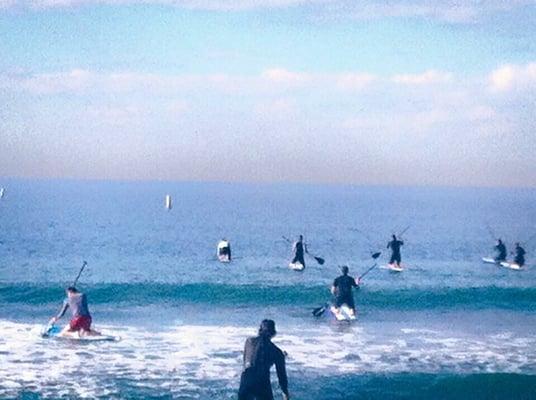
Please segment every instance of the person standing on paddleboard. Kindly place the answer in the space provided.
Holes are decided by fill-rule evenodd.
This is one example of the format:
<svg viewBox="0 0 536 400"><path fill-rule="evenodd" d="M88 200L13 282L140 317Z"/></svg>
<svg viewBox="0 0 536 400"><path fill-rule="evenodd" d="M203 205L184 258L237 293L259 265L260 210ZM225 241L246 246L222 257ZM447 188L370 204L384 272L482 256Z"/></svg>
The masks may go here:
<svg viewBox="0 0 536 400"><path fill-rule="evenodd" d="M501 239L497 239L497 243L494 247L494 248L497 253L495 260L498 263L505 261L507 256L507 251L506 247L502 241Z"/></svg>
<svg viewBox="0 0 536 400"><path fill-rule="evenodd" d="M244 368L241 376L238 396L238 400L274 400L270 379L270 367L275 364L279 383L285 400L290 399L288 388L288 380L286 372L285 359L285 353L270 341L276 335L275 322L267 319L262 321L258 332L258 336L246 339L243 358Z"/></svg>
<svg viewBox="0 0 536 400"><path fill-rule="evenodd" d="M353 295L353 288L359 288L359 278L355 279L347 274L350 272L348 266L342 266L341 270L343 274L334 280L333 285L331 289L332 294L335 296L335 308L338 310L344 303L351 309L354 316L355 316L355 305Z"/></svg>
<svg viewBox="0 0 536 400"><path fill-rule="evenodd" d="M61 334L64 335L68 335L75 332L81 336L88 335L99 335L98 332L91 330L92 319L88 307L86 294L80 292L74 287L68 287L66 290L67 297L64 301L63 305L58 315L52 318L51 322L56 323L59 319L63 317L67 310L70 309L72 317L68 325L63 330Z"/></svg>
<svg viewBox="0 0 536 400"><path fill-rule="evenodd" d="M392 252L389 264L395 264L395 262L398 267L400 267L401 261L401 256L400 247L405 243L402 241L397 239L396 235L394 234L392 235L392 239L387 245L387 249L389 249L390 248Z"/></svg>
<svg viewBox="0 0 536 400"><path fill-rule="evenodd" d="M303 241L303 235L300 235L298 241L295 242L293 246L293 250L294 256L291 262L292 264L299 263L301 263L305 268L305 264L304 255L307 251L307 249L306 245Z"/></svg>
<svg viewBox="0 0 536 400"><path fill-rule="evenodd" d="M524 249L521 247L519 242L515 243L514 263L520 266L521 268L525 263L525 257L524 257L526 253Z"/></svg>

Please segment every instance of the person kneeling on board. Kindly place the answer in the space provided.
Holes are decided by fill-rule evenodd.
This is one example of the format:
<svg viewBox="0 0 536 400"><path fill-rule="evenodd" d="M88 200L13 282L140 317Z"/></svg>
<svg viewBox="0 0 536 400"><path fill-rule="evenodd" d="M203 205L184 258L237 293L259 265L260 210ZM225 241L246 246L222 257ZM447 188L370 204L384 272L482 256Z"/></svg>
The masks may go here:
<svg viewBox="0 0 536 400"><path fill-rule="evenodd" d="M392 239L387 245L388 250L390 248L392 252L389 264L395 264L395 262L398 267L400 267L401 260L401 256L400 247L405 243L402 241L397 239L396 235L394 234L392 235Z"/></svg>
<svg viewBox="0 0 536 400"><path fill-rule="evenodd" d="M227 261L231 261L231 249L230 242L226 239L224 238L219 242L218 247L218 257L221 259L226 259Z"/></svg>
<svg viewBox="0 0 536 400"><path fill-rule="evenodd" d="M502 241L501 239L497 239L497 243L494 247L494 248L497 253L495 260L498 263L505 261L507 256L507 251L506 247Z"/></svg>
<svg viewBox="0 0 536 400"><path fill-rule="evenodd" d="M353 295L353 288L359 288L359 277L357 280L352 277L348 275L350 269L346 266L342 266L341 270L343 274L334 280L333 285L331 289L332 294L335 296L335 311L338 312L338 310L344 303L348 306L355 317L355 305Z"/></svg>
<svg viewBox="0 0 536 400"><path fill-rule="evenodd" d="M68 308L71 310L72 317L68 325L62 331L61 335L68 336L74 334L81 336L100 335L100 333L91 329L92 318L88 308L86 295L80 292L74 287L68 287L66 290L67 297L64 301L63 305L58 315L52 318L51 322L56 323L66 312Z"/></svg>
<svg viewBox="0 0 536 400"><path fill-rule="evenodd" d="M288 390L288 382L285 364L285 353L270 341L276 334L275 321L266 319L261 322L258 335L247 339L245 344L243 360L244 364L244 368L241 376L238 397L239 400L273 400L273 394L270 379L270 367L275 364L279 383L285 400L290 398Z"/></svg>
<svg viewBox="0 0 536 400"><path fill-rule="evenodd" d="M524 257L526 253L524 249L521 247L519 242L515 243L514 263L520 266L521 268L525 263L525 257Z"/></svg>

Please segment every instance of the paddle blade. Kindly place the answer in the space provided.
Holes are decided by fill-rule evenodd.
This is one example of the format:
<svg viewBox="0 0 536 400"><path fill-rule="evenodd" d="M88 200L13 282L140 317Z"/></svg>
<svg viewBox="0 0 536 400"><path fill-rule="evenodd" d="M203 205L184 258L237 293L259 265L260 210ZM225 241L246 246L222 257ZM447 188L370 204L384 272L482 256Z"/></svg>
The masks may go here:
<svg viewBox="0 0 536 400"><path fill-rule="evenodd" d="M326 308L326 306L316 307L312 312L313 316L318 317L320 317L325 312Z"/></svg>
<svg viewBox="0 0 536 400"><path fill-rule="evenodd" d="M319 257L314 257L315 259L318 263L318 264L322 265L326 262L325 261L323 258Z"/></svg>
<svg viewBox="0 0 536 400"><path fill-rule="evenodd" d="M377 259L381 254L381 252L377 252L373 254L372 253L372 258L375 259Z"/></svg>

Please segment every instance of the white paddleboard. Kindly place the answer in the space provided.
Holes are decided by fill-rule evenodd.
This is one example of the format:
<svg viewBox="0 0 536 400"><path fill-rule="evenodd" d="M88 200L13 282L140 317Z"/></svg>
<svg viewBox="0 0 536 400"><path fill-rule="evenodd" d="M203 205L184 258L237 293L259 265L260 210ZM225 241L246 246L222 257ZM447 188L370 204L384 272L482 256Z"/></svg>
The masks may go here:
<svg viewBox="0 0 536 400"><path fill-rule="evenodd" d="M302 263L298 262L294 262L296 263L289 263L289 268L296 271L303 271L305 267Z"/></svg>
<svg viewBox="0 0 536 400"><path fill-rule="evenodd" d="M103 334L98 335L78 336L77 334L69 335L61 335L62 329L61 327L54 325L50 326L47 326L41 335L44 338L50 338L68 340L73 340L86 342L101 341L119 341L122 339L118 336L109 335Z"/></svg>
<svg viewBox="0 0 536 400"><path fill-rule="evenodd" d="M380 266L380 269L385 269L394 272L402 272L404 269L403 265L399 266L398 266L395 264L386 264L388 265Z"/></svg>
<svg viewBox="0 0 536 400"><path fill-rule="evenodd" d="M492 264L498 264L498 262L493 258L487 257L483 257L482 260L482 262Z"/></svg>
<svg viewBox="0 0 536 400"><path fill-rule="evenodd" d="M501 262L499 265L502 267L514 270L522 270L522 267L519 265L515 263L505 262Z"/></svg>
<svg viewBox="0 0 536 400"><path fill-rule="evenodd" d="M351 321L356 319L355 315L349 307L345 304L342 305L342 306L337 309L335 306L331 306L330 309L331 314L335 317L337 321Z"/></svg>
<svg viewBox="0 0 536 400"><path fill-rule="evenodd" d="M229 263L230 261L229 256L226 254L219 254L218 256L218 260L223 263Z"/></svg>

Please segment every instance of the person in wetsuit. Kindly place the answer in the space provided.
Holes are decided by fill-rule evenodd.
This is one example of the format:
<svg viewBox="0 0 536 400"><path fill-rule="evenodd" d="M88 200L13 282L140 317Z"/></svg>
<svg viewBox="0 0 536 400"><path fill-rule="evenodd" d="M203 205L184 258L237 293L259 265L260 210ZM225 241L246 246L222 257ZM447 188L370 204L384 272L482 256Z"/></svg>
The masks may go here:
<svg viewBox="0 0 536 400"><path fill-rule="evenodd" d="M230 243L228 240L224 239L222 239L218 247L218 254L221 256L227 256L228 260L231 261L231 248Z"/></svg>
<svg viewBox="0 0 536 400"><path fill-rule="evenodd" d="M526 253L524 249L520 246L519 242L515 243L514 263L515 263L521 267L525 264L525 257L524 257Z"/></svg>
<svg viewBox="0 0 536 400"><path fill-rule="evenodd" d="M307 247L303 241L303 237L304 236L300 235L298 241L294 243L293 248L294 256L291 263L295 263L300 262L305 268L305 264L304 255L307 251Z"/></svg>
<svg viewBox="0 0 536 400"><path fill-rule="evenodd" d="M245 366L241 375L238 397L239 400L273 400L273 394L270 379L270 367L275 364L279 383L285 400L289 400L288 382L285 364L285 353L270 341L276 335L275 324L274 320L263 320L260 325L258 336L248 338L245 344L243 362Z"/></svg>
<svg viewBox="0 0 536 400"><path fill-rule="evenodd" d="M404 244L404 242L400 240L399 241L394 233L392 236L392 240L388 243L387 247L388 249L390 248L392 252L389 264L393 264L396 263L398 267L400 267L401 259L400 247Z"/></svg>
<svg viewBox="0 0 536 400"><path fill-rule="evenodd" d="M357 288L359 285L359 277L357 280L352 277L348 275L350 269L346 266L341 267L342 275L338 277L334 280L333 285L331 290L335 298L335 306L338 310L344 303L352 310L355 316L355 305L353 295L353 288Z"/></svg>
<svg viewBox="0 0 536 400"><path fill-rule="evenodd" d="M61 334L63 335L67 335L77 332L80 336L89 335L98 335L101 333L91 330L92 319L88 307L86 294L80 292L74 287L70 287L66 289L67 298L64 301L63 305L58 315L52 318L51 322L54 323L64 316L67 310L70 309L72 317L68 325L63 330Z"/></svg>
<svg viewBox="0 0 536 400"><path fill-rule="evenodd" d="M497 243L494 247L497 253L495 260L498 263L506 260L507 255L507 251L506 247L500 238L499 240L498 238Z"/></svg>

